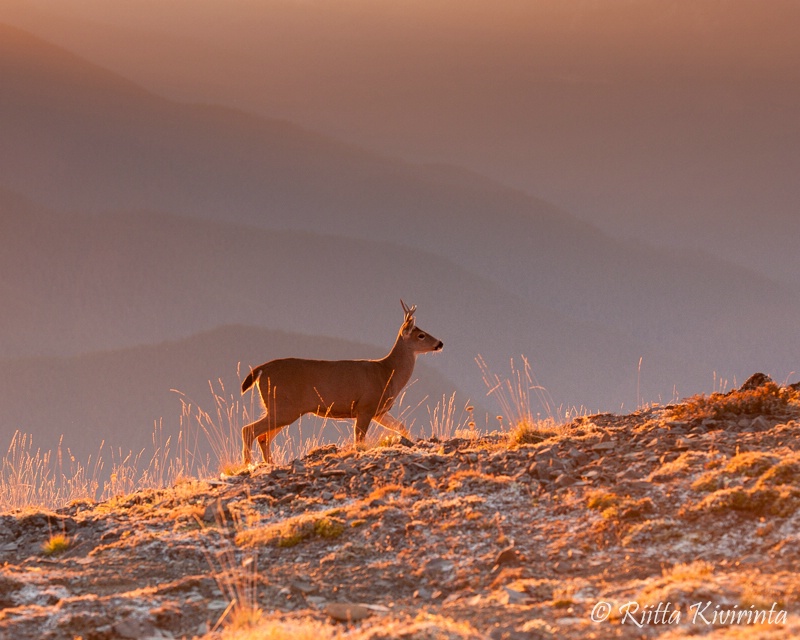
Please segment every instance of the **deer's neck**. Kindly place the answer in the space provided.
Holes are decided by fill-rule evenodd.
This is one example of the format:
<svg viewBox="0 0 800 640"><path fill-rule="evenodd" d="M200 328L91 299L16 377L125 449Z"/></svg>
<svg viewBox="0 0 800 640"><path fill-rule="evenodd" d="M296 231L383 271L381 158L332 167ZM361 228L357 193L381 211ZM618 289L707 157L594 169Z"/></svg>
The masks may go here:
<svg viewBox="0 0 800 640"><path fill-rule="evenodd" d="M390 376L388 383L388 388L392 396L396 396L400 391L409 381L413 372L416 358L416 353L409 348L403 340L401 335L399 335L391 351L381 360Z"/></svg>

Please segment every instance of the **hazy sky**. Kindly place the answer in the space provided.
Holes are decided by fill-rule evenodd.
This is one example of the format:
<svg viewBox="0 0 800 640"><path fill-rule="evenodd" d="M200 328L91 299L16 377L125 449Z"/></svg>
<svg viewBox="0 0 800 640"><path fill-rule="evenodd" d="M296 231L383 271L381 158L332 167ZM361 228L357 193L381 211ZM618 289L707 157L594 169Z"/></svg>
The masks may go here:
<svg viewBox="0 0 800 640"><path fill-rule="evenodd" d="M797 367L796 317L800 302L800 117L799 2L626 1L562 2L139 0L1 0L0 19L36 35L3 28L0 44L0 150L1 264L4 388L23 417L31 401L18 389L42 390L18 372L37 375L40 356L62 355L62 397L70 399L76 426L97 403L113 414L115 403L96 392L96 351L106 350L105 365L138 370L139 383L152 377L154 345L181 339L196 361L175 371L207 381L235 364L234 348L195 335L223 326L225 335L244 335L231 324L333 337L385 347L396 328L399 296L420 306L424 325L448 345L440 358L427 360L475 399L486 394L473 361L477 354L505 367L509 357L530 356L545 387L569 405L610 408L708 390L716 377L741 380L760 368L782 380ZM247 340L257 360L276 353L275 345ZM186 389L186 377L159 385ZM41 424L60 429L59 419L41 418ZM28 427L15 417L5 428ZM56 400L42 409L65 411Z"/></svg>
<svg viewBox="0 0 800 640"><path fill-rule="evenodd" d="M72 0L68 2L4 0L0 18L39 33L162 94L179 99L224 104L291 121L365 147L418 162L441 162L464 166L548 200L616 234L702 249L793 283L800 277L800 252L791 251L800 232L797 212L800 156L800 48L795 28L800 22L800 3L792 1L728 0L622 0L465 2L452 0L381 2L370 0L114 0Z"/></svg>

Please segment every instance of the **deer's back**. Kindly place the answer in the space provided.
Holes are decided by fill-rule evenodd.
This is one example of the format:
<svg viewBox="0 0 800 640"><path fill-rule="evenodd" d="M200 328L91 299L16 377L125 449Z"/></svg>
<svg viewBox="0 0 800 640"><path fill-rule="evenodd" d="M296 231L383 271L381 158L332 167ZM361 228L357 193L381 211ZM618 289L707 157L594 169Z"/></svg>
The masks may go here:
<svg viewBox="0 0 800 640"><path fill-rule="evenodd" d="M313 411L321 404L328 406L335 405L342 409L352 407L353 403L357 403L372 400L378 402L386 386L387 381L379 362L371 360L316 360L293 358L285 358L271 361L262 366L259 384L263 396L270 389L270 393L286 402L296 403L298 410Z"/></svg>

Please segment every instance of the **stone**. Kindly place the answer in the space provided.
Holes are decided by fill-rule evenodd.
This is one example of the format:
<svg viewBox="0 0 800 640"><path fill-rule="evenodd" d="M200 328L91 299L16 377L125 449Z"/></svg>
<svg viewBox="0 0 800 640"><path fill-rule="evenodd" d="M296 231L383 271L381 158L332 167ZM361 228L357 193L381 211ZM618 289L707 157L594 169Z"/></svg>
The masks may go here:
<svg viewBox="0 0 800 640"><path fill-rule="evenodd" d="M207 523L212 523L216 521L223 523L231 520L231 515L227 505L219 499L217 499L207 505L203 517L203 521Z"/></svg>
<svg viewBox="0 0 800 640"><path fill-rule="evenodd" d="M566 487L571 485L575 483L576 479L572 476L566 473L562 473L555 478L554 484L558 487Z"/></svg>
<svg viewBox="0 0 800 640"><path fill-rule="evenodd" d="M739 391L754 390L774 381L767 375L759 372L750 376L740 388Z"/></svg>
<svg viewBox="0 0 800 640"><path fill-rule="evenodd" d="M506 566L519 564L520 558L518 553L513 545L511 545L500 551L494 561L494 566Z"/></svg>
<svg viewBox="0 0 800 640"><path fill-rule="evenodd" d="M137 639L153 635L154 627L148 620L125 619L118 622L113 625L114 634L118 637L128 639Z"/></svg>
<svg viewBox="0 0 800 640"><path fill-rule="evenodd" d="M372 611L363 605L347 603L328 603L323 610L324 613L334 620L342 622L352 622L362 620L372 615Z"/></svg>
<svg viewBox="0 0 800 640"><path fill-rule="evenodd" d="M313 593L317 591L317 587L311 583L301 580L294 580L290 582L291 589L299 592L305 595Z"/></svg>
<svg viewBox="0 0 800 640"><path fill-rule="evenodd" d="M507 587L503 587L499 600L501 604L507 605L522 604L528 601L530 599L526 591L520 591Z"/></svg>
<svg viewBox="0 0 800 640"><path fill-rule="evenodd" d="M762 416L758 416L750 423L750 430L754 432L766 431L770 429L771 426L767 419Z"/></svg>

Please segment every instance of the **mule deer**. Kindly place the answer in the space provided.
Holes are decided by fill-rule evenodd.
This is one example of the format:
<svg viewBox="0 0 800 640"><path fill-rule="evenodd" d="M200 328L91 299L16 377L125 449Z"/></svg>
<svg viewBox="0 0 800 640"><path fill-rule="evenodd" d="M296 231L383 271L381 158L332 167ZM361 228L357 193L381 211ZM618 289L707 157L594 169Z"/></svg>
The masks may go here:
<svg viewBox="0 0 800 640"><path fill-rule="evenodd" d="M355 442L364 440L372 420L393 431L405 432L404 424L388 413L399 394L411 377L417 354L440 351L444 343L415 326L414 314L416 306L408 307L401 301L404 313L404 320L392 350L384 357L377 360L345 360L331 361L290 358L274 360L253 368L242 384L243 394L256 383L265 409L265 415L257 421L242 427L243 461L250 465L253 441L257 440L265 462L271 462L270 444L280 430L307 413L334 419L355 419L354 430Z"/></svg>

